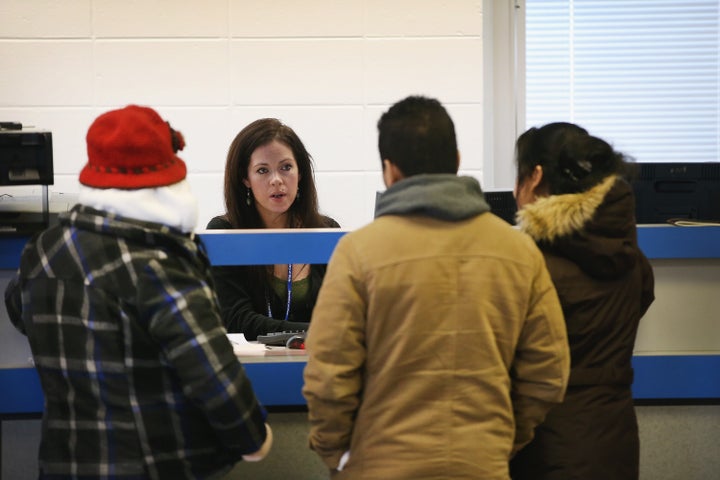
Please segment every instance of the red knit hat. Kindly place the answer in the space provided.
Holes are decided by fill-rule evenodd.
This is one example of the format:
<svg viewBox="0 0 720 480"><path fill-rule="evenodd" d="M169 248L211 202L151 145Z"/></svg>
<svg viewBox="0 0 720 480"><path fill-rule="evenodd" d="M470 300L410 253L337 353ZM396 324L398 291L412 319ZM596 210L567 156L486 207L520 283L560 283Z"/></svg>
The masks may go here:
<svg viewBox="0 0 720 480"><path fill-rule="evenodd" d="M186 177L186 164L174 154L183 148L185 144L181 133L174 130L152 108L130 105L122 109L107 112L99 116L90 127L86 138L87 142L88 162L80 173L79 181L84 185L97 188L109 188L132 189L166 186L179 182Z"/></svg>

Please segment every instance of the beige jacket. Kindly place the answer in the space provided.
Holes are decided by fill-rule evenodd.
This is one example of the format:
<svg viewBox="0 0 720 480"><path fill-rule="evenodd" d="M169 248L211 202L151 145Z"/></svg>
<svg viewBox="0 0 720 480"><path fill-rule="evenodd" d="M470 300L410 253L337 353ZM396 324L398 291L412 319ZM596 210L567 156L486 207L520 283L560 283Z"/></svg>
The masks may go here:
<svg viewBox="0 0 720 480"><path fill-rule="evenodd" d="M355 479L402 479L437 478L508 479L508 462L512 453L531 439L533 430L553 404L562 401L569 370L569 354L561 309L541 254L531 239L488 212L460 220L444 220L425 214L386 215L341 239L332 257L312 319L307 340L309 359L304 375L311 428L310 445L333 470L345 451L350 450L349 462L332 478Z"/></svg>

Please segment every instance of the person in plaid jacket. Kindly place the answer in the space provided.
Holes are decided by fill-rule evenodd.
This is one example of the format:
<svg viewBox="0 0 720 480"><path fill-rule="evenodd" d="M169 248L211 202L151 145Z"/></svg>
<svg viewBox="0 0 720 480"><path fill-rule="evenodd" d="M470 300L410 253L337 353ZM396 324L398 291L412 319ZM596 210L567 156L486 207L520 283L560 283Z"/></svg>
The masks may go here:
<svg viewBox="0 0 720 480"><path fill-rule="evenodd" d="M228 472L238 460L262 460L272 445L272 432L265 422L267 413L258 401L243 368L235 356L224 329L210 273L210 265L202 243L193 235L197 214L196 201L185 180L186 165L175 153L184 146L184 138L152 109L133 105L103 114L94 121L87 133L88 162L80 174L81 188L78 205L59 217L59 222L30 240L24 249L19 270L4 294L11 322L28 337L45 397L39 460L40 478L174 479L189 478L216 478Z"/></svg>

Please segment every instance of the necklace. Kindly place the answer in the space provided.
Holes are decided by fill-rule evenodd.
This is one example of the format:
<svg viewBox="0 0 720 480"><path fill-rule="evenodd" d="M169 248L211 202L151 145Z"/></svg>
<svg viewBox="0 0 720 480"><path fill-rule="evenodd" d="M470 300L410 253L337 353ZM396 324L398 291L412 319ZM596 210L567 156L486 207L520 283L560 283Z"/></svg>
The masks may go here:
<svg viewBox="0 0 720 480"><path fill-rule="evenodd" d="M292 264L288 264L287 283L287 299L286 310L284 320L287 321L289 317L289 315L292 297L292 286L293 268ZM271 304L269 296L266 290L267 316L273 319Z"/></svg>

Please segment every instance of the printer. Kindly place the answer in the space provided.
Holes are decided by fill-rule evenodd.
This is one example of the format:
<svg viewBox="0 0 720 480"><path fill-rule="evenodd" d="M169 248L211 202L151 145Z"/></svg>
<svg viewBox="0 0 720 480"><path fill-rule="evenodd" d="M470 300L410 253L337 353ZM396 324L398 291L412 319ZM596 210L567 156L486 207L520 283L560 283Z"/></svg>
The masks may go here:
<svg viewBox="0 0 720 480"><path fill-rule="evenodd" d="M54 184L52 136L50 131L23 129L21 124L0 122L0 233L29 233L46 228L49 224L49 212L48 185ZM11 189L2 187L26 186L29 185L41 185L41 197L33 198L35 205L31 205L11 193Z"/></svg>

